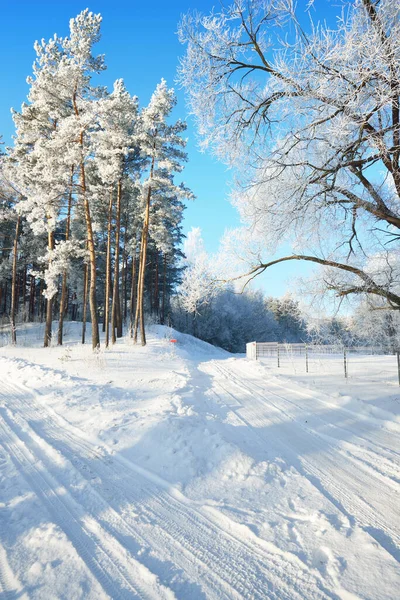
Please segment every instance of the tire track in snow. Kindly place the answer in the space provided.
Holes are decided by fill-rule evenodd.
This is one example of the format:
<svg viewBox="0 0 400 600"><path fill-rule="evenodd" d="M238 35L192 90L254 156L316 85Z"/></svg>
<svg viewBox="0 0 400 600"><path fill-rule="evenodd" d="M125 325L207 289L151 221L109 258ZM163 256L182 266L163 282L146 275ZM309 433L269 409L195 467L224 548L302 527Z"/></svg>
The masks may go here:
<svg viewBox="0 0 400 600"><path fill-rule="evenodd" d="M111 458L104 444L100 452L97 446L71 433L74 428L58 415L56 424L41 405L43 427L35 432L35 426L41 419L32 407L35 398L29 392L29 402L22 399L28 392L20 386L11 385L8 392L12 399L12 404L22 419L28 417L28 426L39 436L74 464L73 457L79 456L75 468L81 463L87 468L78 470L91 486L90 469L112 489L117 499L117 506L135 499L142 504L143 514L148 515L148 525L142 529L141 534L151 548L162 547L170 552L170 559L188 571L200 571L206 583L207 597L245 598L264 599L267 588L269 598L303 599L305 593L308 598L339 598L336 594L325 589L325 583L318 572L311 570L296 557L260 541L254 534L254 539L246 540L242 530L237 535L238 524L209 510L202 511L197 508L175 488L155 476L131 463ZM124 485L127 466L137 477L131 486ZM139 522L130 520L131 532L139 530ZM146 503L139 493L143 488L148 497ZM128 526L127 510L123 515Z"/></svg>
<svg viewBox="0 0 400 600"><path fill-rule="evenodd" d="M267 445L272 440L263 437L259 431L272 425L280 425L281 439L274 439L273 443L287 451L296 462L295 466L323 494L354 523L355 522L370 535L396 560L400 561L400 535L388 524L397 522L396 499L376 484L371 488L368 481L360 476L356 469L343 469L343 458L336 459L334 451L326 452L326 441L317 433L306 428L286 411L276 405L274 398L275 394L268 391L261 397L256 388L246 380L241 380L233 370L213 361L207 365L207 373L215 371L219 374L214 383L234 399L236 406L230 407ZM374 492L374 505L370 503L369 496ZM232 385L241 391L239 395L232 390ZM296 442L300 448L298 457L295 450ZM335 479L328 476L329 472L335 472ZM221 384L221 374L224 378L226 386ZM381 511L381 506L385 506L385 516ZM246 396L252 399L248 404L245 400ZM302 446L306 449L302 454L301 450ZM282 434L287 439L282 441ZM253 405L258 404L259 410ZM362 496L367 491L367 497ZM293 422L297 427L293 429Z"/></svg>

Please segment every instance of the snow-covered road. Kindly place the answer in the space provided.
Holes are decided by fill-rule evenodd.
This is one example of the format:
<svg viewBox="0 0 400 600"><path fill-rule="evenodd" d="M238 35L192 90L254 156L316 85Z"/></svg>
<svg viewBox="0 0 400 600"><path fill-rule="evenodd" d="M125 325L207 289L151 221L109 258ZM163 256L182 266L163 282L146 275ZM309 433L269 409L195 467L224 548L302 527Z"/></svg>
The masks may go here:
<svg viewBox="0 0 400 600"><path fill-rule="evenodd" d="M101 363L84 358L83 349L72 345L68 353L51 359L49 351L3 348L0 358L0 598L17 598L168 598L335 599L352 600L361 598L395 600L400 588L399 557L400 423L395 419L388 421L338 405L332 397L277 378L264 367L214 350L181 335L177 351L170 351L158 332L145 350L125 343L101 357Z"/></svg>
<svg viewBox="0 0 400 600"><path fill-rule="evenodd" d="M400 455L399 439L400 427L392 424L390 432L382 423L376 425L371 419L364 419L336 407L320 397L306 396L304 392L275 380L249 377L246 372L246 363L235 361L230 368L223 362L214 361L207 364L205 370L214 374L215 388L221 390L220 397L232 399L231 409L260 439L262 444L270 451L273 446L336 506L351 521L363 527L396 559L400 561L400 533L398 525L399 507L400 475L399 465Z"/></svg>

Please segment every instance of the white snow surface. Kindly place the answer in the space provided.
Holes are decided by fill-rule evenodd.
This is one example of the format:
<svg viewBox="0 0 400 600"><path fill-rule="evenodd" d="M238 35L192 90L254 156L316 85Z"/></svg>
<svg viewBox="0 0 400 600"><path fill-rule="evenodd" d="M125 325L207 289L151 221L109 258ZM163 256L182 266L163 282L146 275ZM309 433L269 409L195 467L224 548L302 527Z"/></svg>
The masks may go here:
<svg viewBox="0 0 400 600"><path fill-rule="evenodd" d="M79 324L67 324L66 345L44 350L36 324L18 332L21 345L0 347L0 598L85 599L121 598L178 599L396 600L400 593L400 534L399 511L400 469L400 392L395 380L380 376L344 381L328 369L322 374L297 375L275 367L273 361L253 362L164 327L153 326L146 347L135 346L125 337L113 347L93 354L89 346L79 344Z"/></svg>

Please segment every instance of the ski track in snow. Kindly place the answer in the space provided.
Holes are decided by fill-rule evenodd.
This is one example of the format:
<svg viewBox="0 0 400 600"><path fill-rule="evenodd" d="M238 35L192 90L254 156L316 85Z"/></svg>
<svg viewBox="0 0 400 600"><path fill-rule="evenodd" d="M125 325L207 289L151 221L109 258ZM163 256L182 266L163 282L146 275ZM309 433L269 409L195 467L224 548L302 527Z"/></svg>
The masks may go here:
<svg viewBox="0 0 400 600"><path fill-rule="evenodd" d="M149 569L132 557L137 550L162 548L165 561L171 561L181 577L188 577L188 590L200 576L204 592L196 593L193 587L188 597L299 599L308 598L340 598L327 589L317 570L310 569L295 556L255 537L247 540L238 526L214 509L199 509L177 489L143 469L111 455L104 444L99 446L81 438L65 420L39 406L34 395L16 384L3 384L2 396L12 408L0 407L2 443L33 490L47 506L55 522L72 542L77 552L108 595L113 598L173 598L174 594L159 583L150 569L157 561L149 559ZM78 474L85 481L83 493L76 491ZM155 581L153 588L146 583L151 576ZM131 470L133 479L126 478L127 468Z"/></svg>
<svg viewBox="0 0 400 600"><path fill-rule="evenodd" d="M311 415L302 405L282 395L297 393L293 388L286 389L282 384L250 380L234 362L235 368L230 368L216 361L210 361L203 370L214 375L214 384L224 399L230 398L232 403L230 407L242 421L267 443L271 443L268 428L273 424L280 424L280 439L274 438L272 442L283 449L283 453L290 456L295 467L353 523L357 523L396 560L400 563L400 534L394 526L398 521L398 497L400 490L400 469L397 450L380 445L380 434L376 434L378 441L374 441L374 436L360 437L355 433L351 436L366 447L367 453L363 449L362 458L358 456L357 445L351 442L342 441L341 428ZM389 471L393 476L381 473L379 462L391 465ZM309 423L311 419L317 426L322 424L323 433ZM386 455L376 453L373 448L377 448ZM298 412L294 414L293 405ZM273 391L278 387L280 392Z"/></svg>
<svg viewBox="0 0 400 600"><path fill-rule="evenodd" d="M10 415L10 411L2 408L0 425L3 443L16 467L23 475L35 493L47 507L54 521L68 536L80 556L106 592L113 598L153 598L154 590L148 590L146 580L140 573L142 566L129 556L124 548L100 526L98 522L85 513L84 507L77 503L61 482L57 480L26 444L24 440L29 441L29 433L16 423ZM159 590L160 598L172 597Z"/></svg>
<svg viewBox="0 0 400 600"><path fill-rule="evenodd" d="M259 536L248 526L238 521L239 507L233 517L216 502L190 499L178 487L122 455L94 436L72 424L45 402L42 395L6 376L0 383L0 472L8 460L74 548L76 560L100 586L101 598L206 600L210 599L293 600L360 600L364 598L341 588L340 564L328 546L321 543L319 559L310 565L299 552L285 549ZM398 530L398 501L400 489L400 448L395 446L400 424L394 421L389 432L383 420L358 415L344 407L335 405L328 395L313 392L271 376L243 359L207 359L200 361L184 359L189 377L184 395L188 401L198 395L204 410L217 417L213 424L223 437L227 410L243 428L241 433L260 456L272 454L284 458L291 467L348 522L350 529L358 527L388 555L388 561L400 561L400 534ZM24 584L23 573L14 571L5 546L0 544L0 599L44 598ZM295 545L301 545L301 538L292 523L306 519L293 501L288 502L293 512L287 516L289 533ZM92 600L99 598L98 590L81 596Z"/></svg>

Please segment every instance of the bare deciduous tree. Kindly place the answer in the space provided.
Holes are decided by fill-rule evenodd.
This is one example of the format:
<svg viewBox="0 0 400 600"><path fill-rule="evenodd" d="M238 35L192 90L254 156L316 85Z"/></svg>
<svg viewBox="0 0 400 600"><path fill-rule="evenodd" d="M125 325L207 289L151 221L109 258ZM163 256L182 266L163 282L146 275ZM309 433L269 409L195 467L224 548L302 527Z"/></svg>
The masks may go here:
<svg viewBox="0 0 400 600"><path fill-rule="evenodd" d="M232 165L245 166L234 201L253 238L261 238L267 251L275 253L281 242L291 240L294 254L274 261L255 261L251 270L252 275L283 261L304 259L324 266L327 288L333 289L342 297L354 294L376 295L385 298L389 307L400 309L399 264L396 246L400 233L400 66L400 0L358 0L346 3L334 29L317 23L308 34L301 27L290 0L236 0L232 6L208 17L194 14L183 17L179 31L181 39L188 46L181 64L180 79L187 92L190 106L196 118L203 143Z"/></svg>

